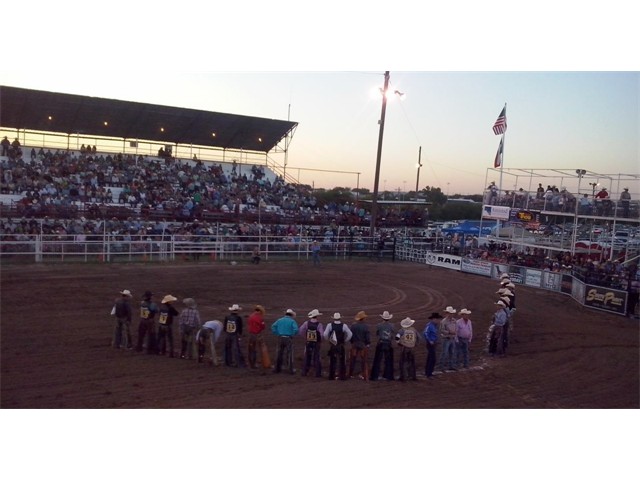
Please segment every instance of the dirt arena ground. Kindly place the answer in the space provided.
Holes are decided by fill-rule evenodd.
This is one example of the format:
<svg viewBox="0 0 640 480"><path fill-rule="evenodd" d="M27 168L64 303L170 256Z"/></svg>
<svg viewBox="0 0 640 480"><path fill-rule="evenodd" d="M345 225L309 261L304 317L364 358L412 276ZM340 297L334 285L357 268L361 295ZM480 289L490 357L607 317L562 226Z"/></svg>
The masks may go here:
<svg viewBox="0 0 640 480"><path fill-rule="evenodd" d="M59 265L1 266L1 408L6 409L132 409L148 408L179 409L291 409L314 408L366 409L636 409L640 406L639 321L584 308L565 295L518 287L518 306L513 342L506 358L494 358L484 354L485 340L498 284L497 280L409 263L343 262L324 262L318 269L308 263L214 264ZM345 382L231 368L112 349L110 345L113 321L108 313L119 290L131 289L137 302L144 290L154 291L157 302L168 292L179 298L194 297L204 320L222 319L231 304L241 304L246 314L256 302L266 307L268 328L289 306L295 310L300 325L310 310L318 308L327 320L338 310L350 324L356 312L363 309L370 315L366 322L373 328L384 310L393 312L396 325L407 315L415 319L419 332L425 327L428 315L449 305L471 308L475 334L471 349L471 369L444 373L429 381L421 376L417 382L366 382L354 379ZM417 349L418 372L423 372L427 352L422 343ZM302 364L302 339L296 339L295 354L298 365ZM276 338L268 334L269 348L275 360ZM135 340L138 321L134 316L133 334ZM329 360L323 355L325 376Z"/></svg>

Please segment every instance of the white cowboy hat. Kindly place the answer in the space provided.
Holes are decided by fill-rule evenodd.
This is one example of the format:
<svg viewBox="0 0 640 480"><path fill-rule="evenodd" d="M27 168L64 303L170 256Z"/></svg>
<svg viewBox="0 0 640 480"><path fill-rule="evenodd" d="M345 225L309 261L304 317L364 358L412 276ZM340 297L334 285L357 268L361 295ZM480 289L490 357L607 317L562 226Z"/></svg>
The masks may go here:
<svg viewBox="0 0 640 480"><path fill-rule="evenodd" d="M497 305L504 307L506 307L506 304L502 301L500 300L494 303L496 304L493 305L499 306Z"/></svg>
<svg viewBox="0 0 640 480"><path fill-rule="evenodd" d="M163 304L172 302L177 301L177 298L171 295L168 295L164 296L161 302Z"/></svg>
<svg viewBox="0 0 640 480"><path fill-rule="evenodd" d="M456 313L456 309L455 309L451 306L447 306L445 310L447 313L454 314Z"/></svg>
<svg viewBox="0 0 640 480"><path fill-rule="evenodd" d="M296 314L295 311L294 311L290 308L288 308L285 313L286 314L293 316L297 315Z"/></svg>
<svg viewBox="0 0 640 480"><path fill-rule="evenodd" d="M507 288L515 288L515 285L512 283L509 283L505 285Z"/></svg>
<svg viewBox="0 0 640 480"><path fill-rule="evenodd" d="M472 312L465 308L464 308L462 309L461 309L459 313L462 314L471 314Z"/></svg>
<svg viewBox="0 0 640 480"><path fill-rule="evenodd" d="M315 309L308 313L308 317L311 318L313 318L321 315L323 314L319 312L318 309Z"/></svg>
<svg viewBox="0 0 640 480"><path fill-rule="evenodd" d="M502 273L499 278L501 279L508 278L506 279L510 278L510 275L507 273Z"/></svg>
<svg viewBox="0 0 640 480"><path fill-rule="evenodd" d="M126 289L119 292L121 295L130 297L132 296L131 292L127 289Z"/></svg>
<svg viewBox="0 0 640 480"><path fill-rule="evenodd" d="M401 321L400 324L402 328L408 328L412 326L415 322L416 321L408 317L407 317Z"/></svg>
<svg viewBox="0 0 640 480"><path fill-rule="evenodd" d="M382 315L380 316L385 320L389 320L393 318L393 315L388 312L389 311L384 311Z"/></svg>
<svg viewBox="0 0 640 480"><path fill-rule="evenodd" d="M333 314L333 319L336 320L340 320L341 318L341 314L337 312Z"/></svg>
<svg viewBox="0 0 640 480"><path fill-rule="evenodd" d="M507 297L502 297L499 299L507 305L505 306L510 306L511 300Z"/></svg>
<svg viewBox="0 0 640 480"><path fill-rule="evenodd" d="M231 311L237 311L241 310L241 307L237 304L235 304L228 308Z"/></svg>

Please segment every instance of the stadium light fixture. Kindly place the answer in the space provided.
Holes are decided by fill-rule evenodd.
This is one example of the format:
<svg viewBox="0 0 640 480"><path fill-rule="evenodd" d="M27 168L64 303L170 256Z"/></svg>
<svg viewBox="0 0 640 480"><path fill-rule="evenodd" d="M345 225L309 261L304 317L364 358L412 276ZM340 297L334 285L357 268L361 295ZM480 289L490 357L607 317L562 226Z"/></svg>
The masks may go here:
<svg viewBox="0 0 640 480"><path fill-rule="evenodd" d="M370 230L370 236L375 238L375 234L377 215L377 207L379 188L379 182L381 158L383 138L387 102L389 95L389 71L385 71L384 76L384 87L378 90L382 93L382 106L380 119L378 123L380 124L379 132L378 145L376 161L376 166L374 180L374 188L372 198ZM403 98L404 94L398 90L394 90L394 95Z"/></svg>

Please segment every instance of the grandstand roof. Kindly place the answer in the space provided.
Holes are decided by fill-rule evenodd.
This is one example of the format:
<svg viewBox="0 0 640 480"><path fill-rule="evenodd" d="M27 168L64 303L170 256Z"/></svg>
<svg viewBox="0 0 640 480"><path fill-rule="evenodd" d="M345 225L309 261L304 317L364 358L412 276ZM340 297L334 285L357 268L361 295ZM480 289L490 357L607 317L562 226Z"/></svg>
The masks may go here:
<svg viewBox="0 0 640 480"><path fill-rule="evenodd" d="M297 126L297 122L261 118L222 113L77 95L50 92L5 86L0 86L0 126L10 128L64 133L71 135L89 135L136 140L145 140L168 144L190 144L210 147L261 152L269 152Z"/></svg>

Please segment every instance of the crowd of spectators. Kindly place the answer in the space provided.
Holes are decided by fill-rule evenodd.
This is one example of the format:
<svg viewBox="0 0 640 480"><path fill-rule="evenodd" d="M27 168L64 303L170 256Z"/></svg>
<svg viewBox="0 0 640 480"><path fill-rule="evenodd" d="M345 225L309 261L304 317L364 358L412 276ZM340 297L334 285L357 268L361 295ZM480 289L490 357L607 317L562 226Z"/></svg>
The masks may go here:
<svg viewBox="0 0 640 480"><path fill-rule="evenodd" d="M547 185L546 189L540 182L535 192L526 191L522 188L515 190L506 190L501 194L495 182L491 182L484 192L483 201L485 205L498 205L524 209L551 211L573 213L577 211L579 215L613 216L614 214L626 218L632 217L637 218L638 214L637 203L633 204L628 188L624 188L617 201L611 197L606 187L601 187L599 191L591 194L574 195L564 187L560 188L554 185ZM635 210L631 207L636 206Z"/></svg>
<svg viewBox="0 0 640 480"><path fill-rule="evenodd" d="M100 154L95 152L95 146L84 146L78 151L31 150L31 157L26 160L20 147L12 148L0 162L0 194L18 196L17 206L19 215L41 217L48 215L75 218L83 217L94 219L118 216L191 221L207 219L207 214L233 214L236 218L246 214L267 215L264 220L281 221L293 218L299 222L325 224L331 221L346 225L366 225L370 220L370 213L362 203L352 202L319 204L310 186L285 182L282 177L266 173L262 165L222 164L192 160L183 161L167 155L160 157L124 154ZM414 223L424 221L417 213L395 208L382 208L380 218L389 223Z"/></svg>

